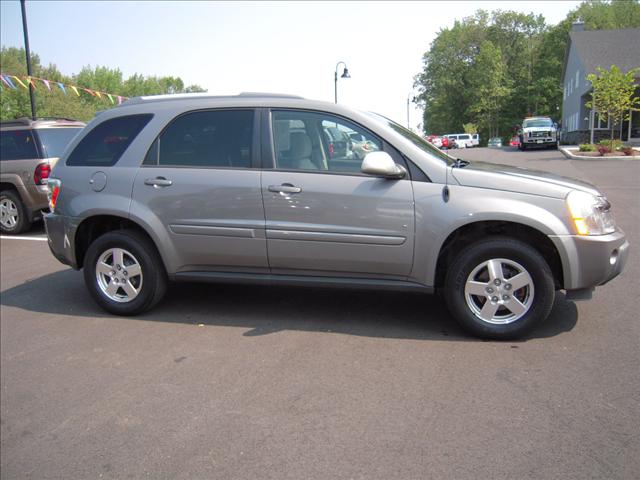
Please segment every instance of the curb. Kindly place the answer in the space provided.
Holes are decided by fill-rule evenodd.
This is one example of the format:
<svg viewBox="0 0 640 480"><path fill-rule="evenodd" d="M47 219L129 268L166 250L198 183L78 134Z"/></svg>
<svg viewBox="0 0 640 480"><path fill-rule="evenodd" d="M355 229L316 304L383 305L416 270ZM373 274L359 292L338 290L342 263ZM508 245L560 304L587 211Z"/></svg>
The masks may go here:
<svg viewBox="0 0 640 480"><path fill-rule="evenodd" d="M598 161L608 160L625 161L640 161L640 155L628 156L618 156L600 157L586 156L576 155L570 152L568 148L560 148L561 153L568 159L573 160Z"/></svg>

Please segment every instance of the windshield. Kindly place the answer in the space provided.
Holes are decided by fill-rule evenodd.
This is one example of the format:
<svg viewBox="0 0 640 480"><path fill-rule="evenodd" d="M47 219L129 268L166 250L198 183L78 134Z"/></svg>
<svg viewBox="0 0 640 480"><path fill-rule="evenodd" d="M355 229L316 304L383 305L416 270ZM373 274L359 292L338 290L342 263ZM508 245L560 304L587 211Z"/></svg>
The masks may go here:
<svg viewBox="0 0 640 480"><path fill-rule="evenodd" d="M525 120L523 123L523 128L534 127L550 127L554 124L553 123L550 119L546 118L543 118L539 119L533 119Z"/></svg>
<svg viewBox="0 0 640 480"><path fill-rule="evenodd" d="M455 163L455 159L433 145L423 138L389 119L373 112L363 112L378 122L391 128L406 139L410 141L419 148L427 153L432 155L444 161L449 165L453 165Z"/></svg>
<svg viewBox="0 0 640 480"><path fill-rule="evenodd" d="M58 128L36 129L37 135L40 140L41 145L43 149L45 158L61 157L66 147L70 142L83 128L76 128L66 127L64 128Z"/></svg>

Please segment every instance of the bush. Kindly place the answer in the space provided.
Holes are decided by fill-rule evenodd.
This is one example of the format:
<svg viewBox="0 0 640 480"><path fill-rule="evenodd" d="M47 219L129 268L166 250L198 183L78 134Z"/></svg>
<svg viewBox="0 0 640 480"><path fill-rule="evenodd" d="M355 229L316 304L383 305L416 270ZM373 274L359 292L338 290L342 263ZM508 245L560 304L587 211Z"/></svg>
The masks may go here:
<svg viewBox="0 0 640 480"><path fill-rule="evenodd" d="M599 142L599 145L601 145L608 148L610 152L618 151L622 151L623 145L622 141L615 139L613 140L603 140Z"/></svg>
<svg viewBox="0 0 640 480"><path fill-rule="evenodd" d="M580 144L579 147L579 151L582 152L592 152L596 151L596 146L593 144Z"/></svg>
<svg viewBox="0 0 640 480"><path fill-rule="evenodd" d="M623 152L625 156L634 156L635 153L632 147L628 146L627 146L623 148L622 147L622 152Z"/></svg>
<svg viewBox="0 0 640 480"><path fill-rule="evenodd" d="M599 144L597 148L598 151L601 157L608 153L611 153L611 151L610 147L600 144Z"/></svg>

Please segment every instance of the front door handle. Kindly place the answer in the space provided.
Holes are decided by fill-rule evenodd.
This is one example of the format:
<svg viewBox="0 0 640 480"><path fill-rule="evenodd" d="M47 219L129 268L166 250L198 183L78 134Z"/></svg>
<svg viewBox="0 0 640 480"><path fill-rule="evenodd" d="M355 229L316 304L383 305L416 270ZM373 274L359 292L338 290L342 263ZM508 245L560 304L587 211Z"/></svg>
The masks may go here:
<svg viewBox="0 0 640 480"><path fill-rule="evenodd" d="M303 188L297 187L289 183L285 183L281 185L271 185L267 188L270 192L279 193L299 193L303 190L301 189Z"/></svg>
<svg viewBox="0 0 640 480"><path fill-rule="evenodd" d="M172 181L167 179L163 177L157 177L155 178L149 178L144 181L145 185L154 186L152 187L158 188L163 187L167 187L172 185Z"/></svg>

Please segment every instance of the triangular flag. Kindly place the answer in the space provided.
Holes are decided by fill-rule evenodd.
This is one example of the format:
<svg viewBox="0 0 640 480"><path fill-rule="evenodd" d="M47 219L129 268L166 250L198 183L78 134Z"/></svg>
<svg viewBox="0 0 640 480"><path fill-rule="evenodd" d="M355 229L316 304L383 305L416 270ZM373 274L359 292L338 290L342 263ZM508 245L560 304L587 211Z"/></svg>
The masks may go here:
<svg viewBox="0 0 640 480"><path fill-rule="evenodd" d="M123 97L121 96L117 96L118 100L118 104L119 106L122 102Z"/></svg>
<svg viewBox="0 0 640 480"><path fill-rule="evenodd" d="M21 81L19 77L15 76L12 77L20 84L20 85L26 89L28 89L28 87Z"/></svg>
<svg viewBox="0 0 640 480"><path fill-rule="evenodd" d="M11 80L11 76L10 78L9 75L5 75L3 78L6 83L8 83L11 88L17 88Z"/></svg>
<svg viewBox="0 0 640 480"><path fill-rule="evenodd" d="M0 79L9 87L14 89L16 88L14 84L11 81L9 77L6 77L2 75L0 75Z"/></svg>
<svg viewBox="0 0 640 480"><path fill-rule="evenodd" d="M75 92L77 96L81 96L80 95L78 91L77 87L73 86L70 86L71 89Z"/></svg>
<svg viewBox="0 0 640 480"><path fill-rule="evenodd" d="M51 89L49 81L45 79L41 79L42 81L48 89L49 90L51 91Z"/></svg>
<svg viewBox="0 0 640 480"><path fill-rule="evenodd" d="M32 77L28 76L26 78L29 84L31 84L33 86L34 90L37 89L36 85Z"/></svg>
<svg viewBox="0 0 640 480"><path fill-rule="evenodd" d="M98 98L102 98L101 95L102 94L98 91L94 91L95 94Z"/></svg>
<svg viewBox="0 0 640 480"><path fill-rule="evenodd" d="M57 82L57 83L59 87L66 96L66 90L64 84L60 82Z"/></svg>
<svg viewBox="0 0 640 480"><path fill-rule="evenodd" d="M113 98L111 94L107 93L108 98L113 105L114 101Z"/></svg>
<svg viewBox="0 0 640 480"><path fill-rule="evenodd" d="M87 88L81 88L85 91L90 94L90 95L95 96L95 93L91 90Z"/></svg>

